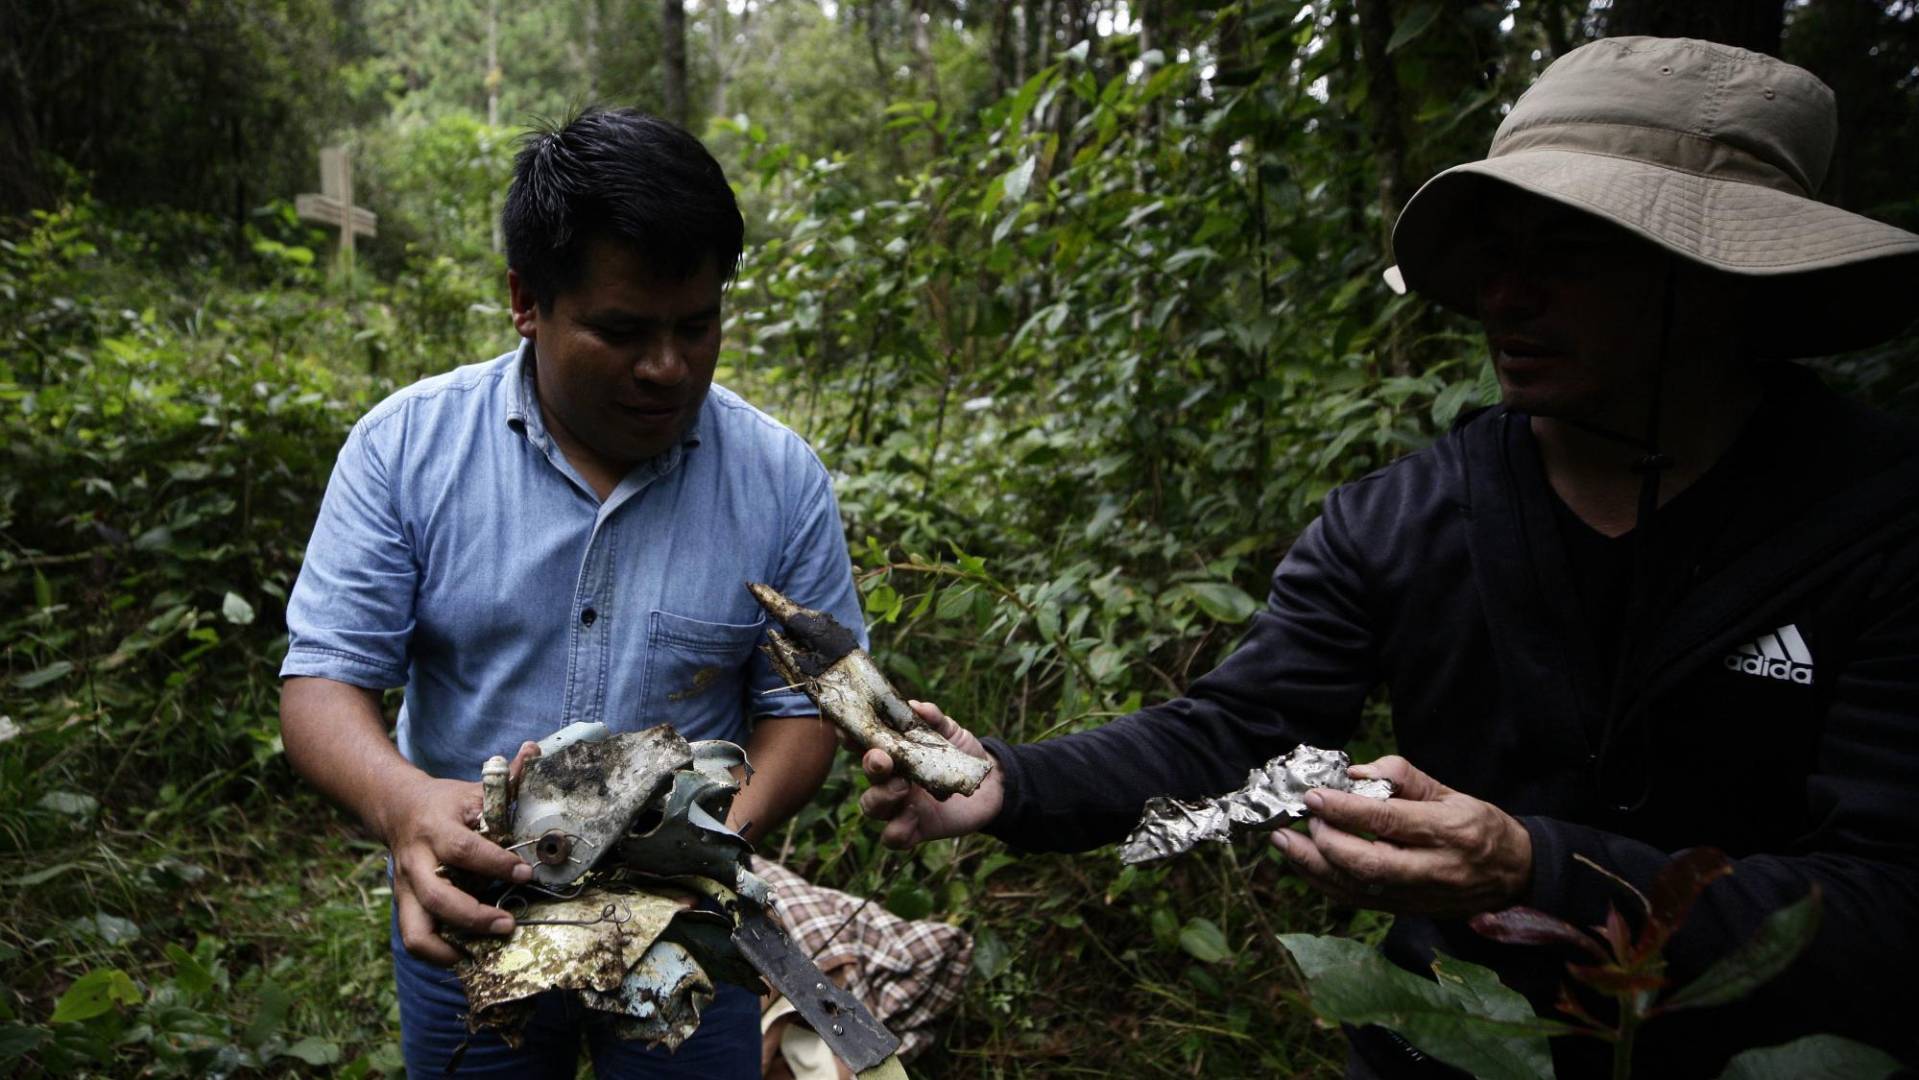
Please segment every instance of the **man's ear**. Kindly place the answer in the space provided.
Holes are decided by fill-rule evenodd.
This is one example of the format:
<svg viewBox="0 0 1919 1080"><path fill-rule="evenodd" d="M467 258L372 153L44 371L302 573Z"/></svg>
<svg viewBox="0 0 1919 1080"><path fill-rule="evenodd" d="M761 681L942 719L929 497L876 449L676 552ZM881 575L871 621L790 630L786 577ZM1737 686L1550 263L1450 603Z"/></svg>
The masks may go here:
<svg viewBox="0 0 1919 1080"><path fill-rule="evenodd" d="M522 336L529 340L536 340L539 320L539 305L532 291L514 269L507 270L507 282L513 323Z"/></svg>

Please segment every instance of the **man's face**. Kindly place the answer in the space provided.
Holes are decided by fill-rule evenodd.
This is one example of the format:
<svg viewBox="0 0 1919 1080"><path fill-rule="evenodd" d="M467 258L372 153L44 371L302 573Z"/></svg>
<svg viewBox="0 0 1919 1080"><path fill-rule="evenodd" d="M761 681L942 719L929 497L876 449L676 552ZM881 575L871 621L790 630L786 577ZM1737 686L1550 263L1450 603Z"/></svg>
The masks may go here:
<svg viewBox="0 0 1919 1080"><path fill-rule="evenodd" d="M694 421L710 387L720 347L722 282L711 258L684 281L658 275L630 246L599 240L586 253L584 278L576 288L557 295L550 307L542 311L518 275L508 272L515 325L535 346L538 397L548 426L570 458L579 452L589 459L576 467L595 466L618 477L635 463L667 451Z"/></svg>
<svg viewBox="0 0 1919 1080"><path fill-rule="evenodd" d="M1653 246L1591 217L1547 200L1509 200L1487 216L1491 225L1469 263L1476 268L1478 305L1505 405L1541 417L1566 417L1600 423L1638 423L1660 356L1661 298L1667 275L1665 257Z"/></svg>

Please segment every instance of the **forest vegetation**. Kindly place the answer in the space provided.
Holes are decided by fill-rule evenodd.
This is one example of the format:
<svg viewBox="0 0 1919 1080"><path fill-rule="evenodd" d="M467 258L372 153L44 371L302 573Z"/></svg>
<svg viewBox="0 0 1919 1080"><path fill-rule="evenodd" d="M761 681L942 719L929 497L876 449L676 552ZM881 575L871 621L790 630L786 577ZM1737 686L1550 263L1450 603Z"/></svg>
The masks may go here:
<svg viewBox="0 0 1919 1080"><path fill-rule="evenodd" d="M564 0L0 0L0 899L0 1068L30 1075L396 1074L398 1059L382 850L288 769L276 720L284 609L336 450L360 412L400 385L513 348L496 220L519 129L594 102L636 105L683 122L721 158L747 213L748 253L729 295L720 379L806 436L833 473L879 662L909 695L938 702L970 729L1021 741L1080 730L1180 690L1233 647L1277 560L1329 490L1422 445L1493 391L1476 328L1383 284L1393 217L1424 177L1482 153L1503 112L1546 63L1591 37L1642 31L1703 36L1786 56L1836 88L1845 129L1827 199L1910 229L1919 228L1919 5L1911 0L1246 0L1218 4L1158 0ZM864 780L842 759L818 799L767 846L803 875L972 932L974 969L960 1011L915 1076L1339 1076L1345 1059L1339 1034L1315 1022L1277 933L1305 931L1376 941L1386 917L1328 905L1252 842L1152 868L1121 868L1111 852L1018 858L985 837L889 853L855 806ZM296 214L327 144L351 151L354 202L379 216L347 265L332 232ZM1891 409L1919 412L1919 340L1820 362L1832 380ZM1391 748L1382 700L1354 756Z"/></svg>

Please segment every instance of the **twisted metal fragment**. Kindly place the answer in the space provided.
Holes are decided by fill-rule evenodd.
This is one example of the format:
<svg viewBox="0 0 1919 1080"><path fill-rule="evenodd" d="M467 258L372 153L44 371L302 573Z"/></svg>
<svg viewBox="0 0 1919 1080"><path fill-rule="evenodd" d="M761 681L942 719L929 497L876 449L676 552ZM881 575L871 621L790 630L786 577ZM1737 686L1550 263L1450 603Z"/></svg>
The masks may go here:
<svg viewBox="0 0 1919 1080"><path fill-rule="evenodd" d="M787 633L769 632L764 651L781 677L807 694L829 721L852 737L862 749L878 748L890 754L899 772L937 797L972 794L993 766L989 762L959 750L919 719L901 698L851 632L826 613L799 606L770 586L750 582L746 587L767 612L783 626Z"/></svg>
<svg viewBox="0 0 1919 1080"><path fill-rule="evenodd" d="M1141 821L1119 848L1121 861L1132 864L1167 858L1188 851L1202 841L1227 842L1231 837L1273 828L1285 819L1302 819L1310 813L1302 798L1313 788L1327 788L1383 800L1394 794L1391 782L1383 779L1354 780L1346 773L1351 761L1343 751L1323 750L1301 744L1291 752L1251 771L1243 788L1223 796L1189 802L1159 796L1147 801Z"/></svg>

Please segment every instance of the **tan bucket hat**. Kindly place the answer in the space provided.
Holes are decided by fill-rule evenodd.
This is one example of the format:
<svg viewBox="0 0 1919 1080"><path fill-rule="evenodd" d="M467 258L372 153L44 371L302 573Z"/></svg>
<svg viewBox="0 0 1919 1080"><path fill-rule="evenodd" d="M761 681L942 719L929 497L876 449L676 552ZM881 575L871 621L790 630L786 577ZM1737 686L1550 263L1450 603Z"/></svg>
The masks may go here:
<svg viewBox="0 0 1919 1080"><path fill-rule="evenodd" d="M1405 286L1470 315L1476 311L1477 274L1466 263L1467 241L1483 221L1487 184L1515 188L1599 216L1683 258L1750 280L1751 346L1766 356L1798 356L1837 352L1883 341L1919 316L1919 236L1813 199L1824 181L1838 131L1833 92L1811 73L1767 55L1697 40L1622 36L1586 44L1555 61L1520 98L1500 125L1486 159L1442 171L1414 194L1396 225L1391 242Z"/></svg>

